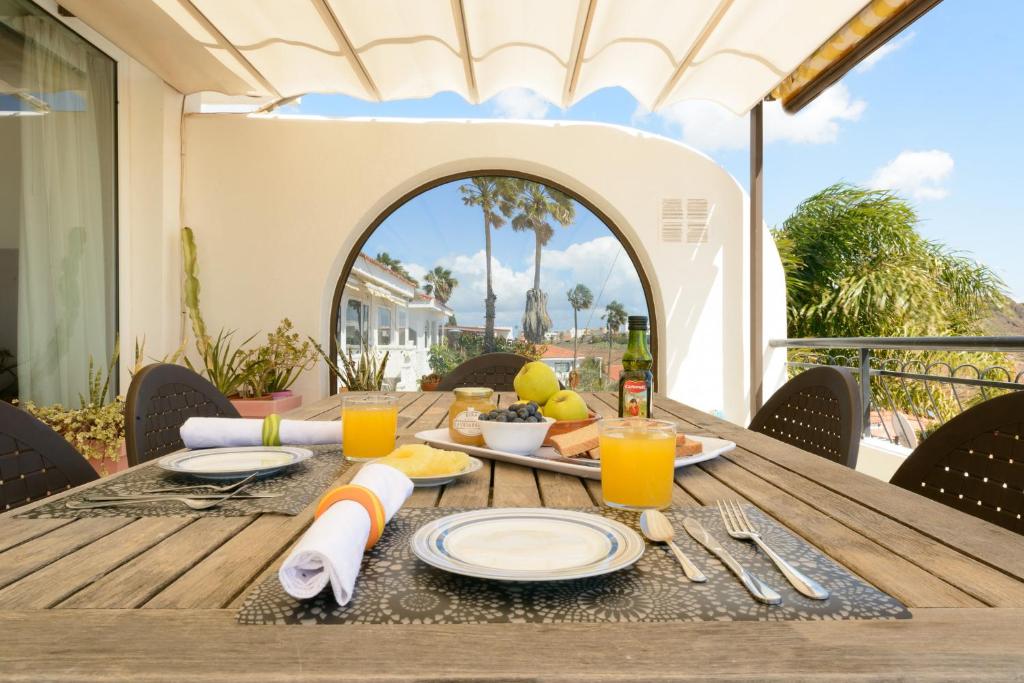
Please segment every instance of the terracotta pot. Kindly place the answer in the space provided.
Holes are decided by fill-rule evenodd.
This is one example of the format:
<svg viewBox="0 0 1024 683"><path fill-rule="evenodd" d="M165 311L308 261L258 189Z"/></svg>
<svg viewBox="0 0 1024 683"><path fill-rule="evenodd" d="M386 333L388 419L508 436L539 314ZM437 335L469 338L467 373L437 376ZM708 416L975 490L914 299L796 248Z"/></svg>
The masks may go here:
<svg viewBox="0 0 1024 683"><path fill-rule="evenodd" d="M278 398L269 395L264 397L249 399L234 397L229 399L238 411L241 417L262 418L272 413L281 414L299 407L303 404L301 395L294 395Z"/></svg>
<svg viewBox="0 0 1024 683"><path fill-rule="evenodd" d="M437 387L440 383L440 379L436 381L428 382L421 382L420 387L422 391L436 391Z"/></svg>
<svg viewBox="0 0 1024 683"><path fill-rule="evenodd" d="M102 477L122 471L128 468L128 464L125 439L120 439L118 446L118 451L117 458L112 460L108 459L97 460L90 458L86 460L94 470ZM98 441L94 441L89 444L94 449L102 448L102 444Z"/></svg>
<svg viewBox="0 0 1024 683"><path fill-rule="evenodd" d="M282 390L284 391L272 392L271 391L270 396L275 399L285 398L290 397L294 395L292 390Z"/></svg>
<svg viewBox="0 0 1024 683"><path fill-rule="evenodd" d="M581 420L555 421L551 426L542 445L545 446L552 446L551 437L570 432L592 424L601 419L593 410L589 410L589 417Z"/></svg>

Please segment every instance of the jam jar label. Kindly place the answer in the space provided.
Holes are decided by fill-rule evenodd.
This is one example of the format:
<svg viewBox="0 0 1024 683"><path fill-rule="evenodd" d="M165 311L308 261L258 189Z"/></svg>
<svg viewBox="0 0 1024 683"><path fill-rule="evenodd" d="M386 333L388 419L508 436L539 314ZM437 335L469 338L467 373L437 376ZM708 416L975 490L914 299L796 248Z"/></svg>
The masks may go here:
<svg viewBox="0 0 1024 683"><path fill-rule="evenodd" d="M465 436L478 436L482 433L479 424L479 419L480 411L470 407L456 415L453 424L456 431Z"/></svg>

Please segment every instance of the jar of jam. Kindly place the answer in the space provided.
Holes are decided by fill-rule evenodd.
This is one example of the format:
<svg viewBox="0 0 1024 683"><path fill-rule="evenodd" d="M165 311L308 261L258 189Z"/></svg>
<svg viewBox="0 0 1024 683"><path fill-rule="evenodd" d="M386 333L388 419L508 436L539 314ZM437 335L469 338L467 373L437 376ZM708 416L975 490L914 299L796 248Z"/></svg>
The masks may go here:
<svg viewBox="0 0 1024 683"><path fill-rule="evenodd" d="M451 440L464 445L483 446L484 442L478 420L480 414L494 410L496 406L492 400L493 390L486 387L465 387L454 389L455 400L449 410L449 431Z"/></svg>

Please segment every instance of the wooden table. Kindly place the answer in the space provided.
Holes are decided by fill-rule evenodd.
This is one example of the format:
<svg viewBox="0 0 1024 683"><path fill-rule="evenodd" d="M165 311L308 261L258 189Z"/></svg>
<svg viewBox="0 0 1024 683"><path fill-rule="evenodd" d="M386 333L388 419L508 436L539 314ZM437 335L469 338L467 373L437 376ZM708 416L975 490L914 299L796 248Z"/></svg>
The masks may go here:
<svg viewBox="0 0 1024 683"><path fill-rule="evenodd" d="M0 516L0 680L248 681L293 680L606 680L900 678L915 680L1023 680L1024 656L1024 538L918 496L664 398L656 398L657 416L676 420L685 432L725 437L739 444L735 452L677 473L674 506L711 505L717 498L740 498L755 504L870 582L907 603L915 617L910 621L754 622L594 625L336 626L239 626L233 614L249 587L275 568L311 519L311 510L295 517L265 515L237 518L87 518L76 520L17 519L15 510ZM416 489L410 506L592 506L600 503L600 482L489 461L480 472L441 489ZM405 442L417 431L444 423L451 398L448 393L398 393ZM302 419L338 419L337 396L294 411ZM587 395L592 408L613 416L614 395Z"/></svg>

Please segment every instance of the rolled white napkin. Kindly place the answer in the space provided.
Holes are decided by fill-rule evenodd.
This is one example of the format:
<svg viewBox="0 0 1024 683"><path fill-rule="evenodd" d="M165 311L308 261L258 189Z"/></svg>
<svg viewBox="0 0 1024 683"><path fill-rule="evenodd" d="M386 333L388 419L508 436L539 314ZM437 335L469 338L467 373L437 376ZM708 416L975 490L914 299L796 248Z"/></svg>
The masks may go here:
<svg viewBox="0 0 1024 683"><path fill-rule="evenodd" d="M370 516L361 505L352 501L342 501L332 505L317 518L299 541L279 570L279 579L286 592L297 599L308 599L316 596L330 583L338 605L343 606L350 601L370 531ZM413 483L405 474L390 466L372 463L363 466L351 482L370 489L378 496L384 508L386 524L401 507L413 491Z"/></svg>
<svg viewBox="0 0 1024 683"><path fill-rule="evenodd" d="M186 447L191 449L250 446L263 446L263 419L203 417L192 417L187 419L180 429L180 435ZM279 430L280 441L282 445L300 445L337 444L342 442L342 421L319 421L281 420Z"/></svg>

